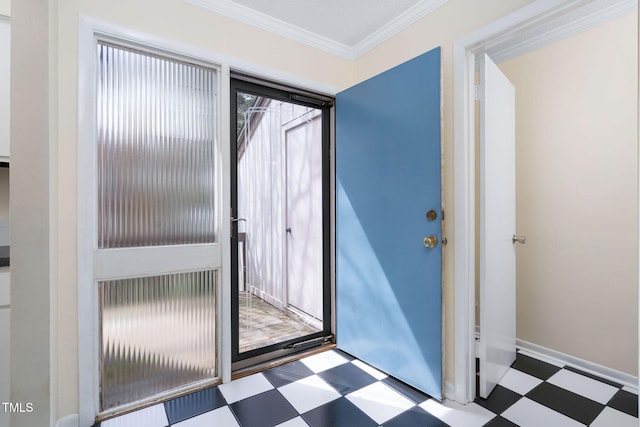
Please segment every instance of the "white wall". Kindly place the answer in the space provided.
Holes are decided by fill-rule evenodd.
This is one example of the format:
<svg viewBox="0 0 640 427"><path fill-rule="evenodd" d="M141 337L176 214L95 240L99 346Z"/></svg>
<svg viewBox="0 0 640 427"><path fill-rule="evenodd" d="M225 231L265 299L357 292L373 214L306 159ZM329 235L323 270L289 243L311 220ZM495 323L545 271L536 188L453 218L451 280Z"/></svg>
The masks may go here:
<svg viewBox="0 0 640 427"><path fill-rule="evenodd" d="M239 230L247 234L247 287L255 294L281 309L286 306L287 298L285 294L287 253L285 225L287 218L287 161L303 162L303 159L296 160L289 158L285 148L284 126L289 123L316 109L283 102L272 101L261 108L269 108L266 112L251 115L252 124L250 136L244 152L238 163L238 216L248 221L239 223ZM306 136L321 145L323 140L318 126L310 127ZM300 236L310 244L314 243L310 239ZM315 159L320 164L322 159Z"/></svg>
<svg viewBox="0 0 640 427"><path fill-rule="evenodd" d="M517 232L527 236L527 244L517 247L517 336L521 339L634 375L638 372L638 336L637 157L637 72L638 50L637 37L638 17L634 14L499 65L516 87L517 117Z"/></svg>
<svg viewBox="0 0 640 427"><path fill-rule="evenodd" d="M247 272L246 283L249 290L279 308L283 308L284 262L284 203L285 155L280 136L282 123L280 119L281 102L270 102L262 107L270 109L260 114L251 114L249 118L251 133L247 140L244 152L238 163L238 216L247 220L239 224L239 230L245 232L247 237Z"/></svg>
<svg viewBox="0 0 640 427"><path fill-rule="evenodd" d="M11 14L11 0L0 0L0 15L10 16Z"/></svg>

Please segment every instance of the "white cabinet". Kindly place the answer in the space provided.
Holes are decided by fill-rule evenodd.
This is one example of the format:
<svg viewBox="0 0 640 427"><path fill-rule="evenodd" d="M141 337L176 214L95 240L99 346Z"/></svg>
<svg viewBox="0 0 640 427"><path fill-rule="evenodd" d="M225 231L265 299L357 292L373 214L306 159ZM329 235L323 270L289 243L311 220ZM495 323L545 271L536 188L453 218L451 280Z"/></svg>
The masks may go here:
<svg viewBox="0 0 640 427"><path fill-rule="evenodd" d="M0 162L9 162L10 150L10 22L4 18L0 16Z"/></svg>

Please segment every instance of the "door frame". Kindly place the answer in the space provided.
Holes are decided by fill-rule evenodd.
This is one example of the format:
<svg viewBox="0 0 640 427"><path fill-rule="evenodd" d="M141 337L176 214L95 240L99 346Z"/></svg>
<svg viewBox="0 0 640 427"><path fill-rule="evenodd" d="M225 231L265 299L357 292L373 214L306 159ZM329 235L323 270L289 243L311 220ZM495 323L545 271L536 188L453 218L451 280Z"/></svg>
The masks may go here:
<svg viewBox="0 0 640 427"><path fill-rule="evenodd" d="M221 211L222 276L219 283L220 293L216 301L218 320L218 375L224 384L231 381L231 330L230 253L224 242L230 242L230 172L229 133L225 131L230 115L230 69L273 81L280 82L332 97L338 92L339 88L251 62L246 61L215 51L148 33L86 15L80 15L78 19L78 141L94 139L94 118L87 115L95 109L94 83L92 79L95 67L95 38L101 36L117 39L128 45L138 45L148 50L156 49L166 53L172 52L181 57L191 57L211 65L219 70L219 144L222 167L221 176L223 189ZM78 359L78 420L80 425L93 425L98 411L98 390L99 378L97 345L98 327L94 313L94 290L87 286L78 286L77 293ZM77 283L93 283L93 238L91 234L93 218L91 214L95 202L91 180L87 178L91 173L92 152L86 149L85 144L78 144L77 229L78 233L77 266ZM330 178L331 218L335 218L334 195L334 158L330 156ZM331 220L331 264L335 263L335 223ZM335 270L330 273L332 302L335 294ZM331 315L332 331L335 331L335 316ZM331 136L333 133L333 108L331 114ZM330 148L333 153L334 141L333 136L330 141Z"/></svg>
<svg viewBox="0 0 640 427"><path fill-rule="evenodd" d="M238 162L232 153L237 150L236 131L236 113L231 111L236 108L237 101L234 97L237 90L276 100L318 109L321 122L322 164L322 188L323 278L322 282L323 308L323 327L321 331L292 340L285 341L240 353L239 348L238 288L238 257L237 244L233 240L238 227L230 226L230 277L229 288L230 292L231 346L231 369L235 372L281 357L298 353L306 347L288 348L289 345L308 340L326 339L335 334L333 305L335 265L333 256L334 246L333 224L335 218L331 213L335 200L332 182L334 180L332 167L333 160L331 155L334 137L331 124L335 97L313 92L291 85L276 82L232 70L229 81L228 128L229 166L230 179L229 183L230 207L237 210L238 204ZM282 202L284 213L282 220L286 220L286 190ZM283 258L283 280L286 280L286 252ZM286 251L286 238L282 236L283 248ZM282 303L286 305L286 298L282 297ZM233 217L238 216L237 212L233 212Z"/></svg>
<svg viewBox="0 0 640 427"><path fill-rule="evenodd" d="M475 399L475 283L476 279L475 250L475 190L476 178L475 155L475 74L478 54L487 53L497 63L513 58L626 15L638 10L637 0L619 0L613 5L598 1L578 0L537 0L456 41L453 47L453 90L454 140L453 144L454 166L454 233L455 237L454 258L454 380L452 393L448 393L448 398L464 404L471 402ZM584 11L577 10L588 3L592 7Z"/></svg>

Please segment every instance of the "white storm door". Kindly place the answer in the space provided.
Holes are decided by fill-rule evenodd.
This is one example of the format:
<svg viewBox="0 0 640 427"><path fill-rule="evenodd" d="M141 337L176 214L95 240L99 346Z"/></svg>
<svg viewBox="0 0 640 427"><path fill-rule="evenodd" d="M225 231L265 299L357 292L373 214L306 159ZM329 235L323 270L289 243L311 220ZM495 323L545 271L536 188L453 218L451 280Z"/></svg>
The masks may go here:
<svg viewBox="0 0 640 427"><path fill-rule="evenodd" d="M513 240L515 229L515 88L488 56L483 54L480 67L480 340L479 344L480 374L480 396L486 399L516 358L516 293L515 250Z"/></svg>
<svg viewBox="0 0 640 427"><path fill-rule="evenodd" d="M322 183L322 146L319 142L322 136L322 117L321 110L314 110L282 128L286 149L286 213L287 217L286 234L287 261L286 265L287 277L287 305L316 319L323 319L323 231L322 218L323 214Z"/></svg>

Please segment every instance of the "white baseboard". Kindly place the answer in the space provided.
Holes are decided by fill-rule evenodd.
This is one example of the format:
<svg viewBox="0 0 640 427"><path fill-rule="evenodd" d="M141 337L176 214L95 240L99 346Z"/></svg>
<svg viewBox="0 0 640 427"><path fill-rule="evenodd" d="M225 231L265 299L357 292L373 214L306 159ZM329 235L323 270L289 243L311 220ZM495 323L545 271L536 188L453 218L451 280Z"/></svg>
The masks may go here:
<svg viewBox="0 0 640 427"><path fill-rule="evenodd" d="M638 377L595 363L567 354L535 344L517 338L516 343L517 348L523 353L530 353L533 357L547 359L552 363L558 365L566 365L580 370L620 384L629 387L637 392L638 388Z"/></svg>
<svg viewBox="0 0 640 427"><path fill-rule="evenodd" d="M79 427L79 418L78 414L73 414L64 417L58 420L56 424L56 427Z"/></svg>

